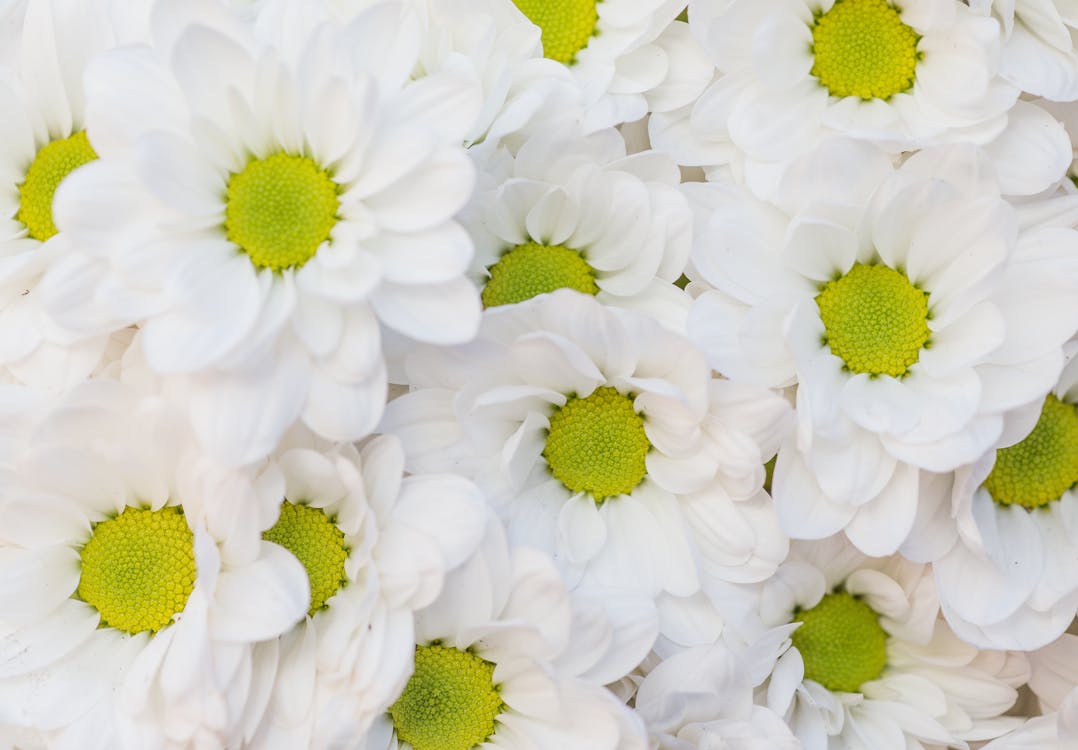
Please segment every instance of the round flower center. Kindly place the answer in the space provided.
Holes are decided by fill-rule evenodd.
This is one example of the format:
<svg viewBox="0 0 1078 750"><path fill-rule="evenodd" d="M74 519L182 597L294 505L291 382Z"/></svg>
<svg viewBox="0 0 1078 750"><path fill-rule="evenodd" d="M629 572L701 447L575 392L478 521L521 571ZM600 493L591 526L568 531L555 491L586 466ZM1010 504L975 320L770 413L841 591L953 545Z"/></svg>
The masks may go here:
<svg viewBox="0 0 1078 750"><path fill-rule="evenodd" d="M848 369L854 372L899 377L907 374L909 367L918 361L920 351L929 339L927 293L917 288L902 274L886 266L855 264L846 275L826 284L816 300L826 331L826 342L832 353L842 359Z"/></svg>
<svg viewBox="0 0 1078 750"><path fill-rule="evenodd" d="M879 678L886 665L886 633L879 624L877 614L864 602L845 592L828 594L814 607L799 614L794 620L803 623L792 635L792 642L801 654L805 668L805 678L814 680L829 690L845 692L859 692L863 683Z"/></svg>
<svg viewBox="0 0 1078 750"><path fill-rule="evenodd" d="M529 242L513 248L489 269L490 277L482 292L482 301L486 308L521 302L541 294L564 288L572 289L587 294L595 295L599 290L595 282L594 272L578 252L559 245L551 246Z"/></svg>
<svg viewBox="0 0 1078 750"><path fill-rule="evenodd" d="M1044 506L1061 498L1063 493L1078 483L1078 409L1050 394L1046 399L1039 419L1031 433L1017 444L997 451L994 468L983 485L996 502L1005 505L1017 504L1030 509Z"/></svg>
<svg viewBox="0 0 1078 750"><path fill-rule="evenodd" d="M93 525L91 537L81 551L81 572L77 596L100 612L101 624L132 634L158 631L171 623L174 616L183 610L193 589L196 577L193 535L180 508L171 506L156 510L128 507L116 517Z"/></svg>
<svg viewBox="0 0 1078 750"><path fill-rule="evenodd" d="M485 742L495 732L495 718L506 708L493 684L494 665L469 652L437 645L416 646L414 672L400 697L389 710L398 738L416 750L468 750Z"/></svg>
<svg viewBox="0 0 1078 750"><path fill-rule="evenodd" d="M633 407L633 399L605 385L584 398L572 398L550 417L550 427L543 452L553 474L569 491L590 493L597 502L613 496L629 493L642 481L646 473L646 455L651 446L645 433L643 420Z"/></svg>
<svg viewBox="0 0 1078 750"><path fill-rule="evenodd" d="M541 38L545 57L567 64L573 63L577 53L587 45L590 37L596 33L596 25L598 20L597 7L597 0L513 0L515 4L524 15L541 29Z"/></svg>
<svg viewBox="0 0 1078 750"><path fill-rule="evenodd" d="M282 502L279 519L273 527L263 533L263 539L284 546L300 561L306 570L310 581L311 599L308 614L312 616L346 584L345 560L348 554L343 533L322 509L303 504L296 504L286 501Z"/></svg>
<svg viewBox="0 0 1078 750"><path fill-rule="evenodd" d="M72 172L79 167L98 158L84 131L80 131L67 138L52 141L38 151L26 174L26 179L18 188L20 201L16 219L27 227L29 236L40 241L46 241L58 232L53 220L52 207L54 195L61 182Z"/></svg>
<svg viewBox="0 0 1078 750"><path fill-rule="evenodd" d="M919 40L917 33L902 21L898 8L884 0L836 0L832 8L817 18L812 29L814 62L811 72L832 95L838 97L854 96L864 99L887 99L893 95L911 89L914 83L916 65L919 58L916 48Z"/></svg>
<svg viewBox="0 0 1078 750"><path fill-rule="evenodd" d="M244 251L256 267L278 271L301 266L314 256L321 244L327 240L337 220L339 186L330 178L329 174L309 158L278 153L267 158L252 160L241 172L231 175L228 183L225 226L227 237Z"/></svg>

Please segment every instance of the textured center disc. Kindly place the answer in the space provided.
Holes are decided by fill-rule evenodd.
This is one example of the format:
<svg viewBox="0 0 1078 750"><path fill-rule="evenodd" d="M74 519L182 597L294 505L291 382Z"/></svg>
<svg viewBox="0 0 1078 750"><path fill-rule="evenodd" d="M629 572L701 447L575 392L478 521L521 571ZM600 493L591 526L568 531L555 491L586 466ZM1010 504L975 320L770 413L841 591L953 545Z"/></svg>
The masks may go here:
<svg viewBox="0 0 1078 750"><path fill-rule="evenodd" d="M132 634L158 631L171 623L174 615L182 611L193 589L196 577L193 535L181 510L171 506L156 511L128 507L116 517L94 525L90 539L81 551L82 566L77 595L100 612L101 624Z"/></svg>
<svg viewBox="0 0 1078 750"><path fill-rule="evenodd" d="M524 15L541 29L541 37L545 57L567 64L572 63L577 53L587 45L590 38L594 33L598 19L597 0L513 0L515 4Z"/></svg>
<svg viewBox="0 0 1078 750"><path fill-rule="evenodd" d="M225 227L227 237L245 252L256 267L277 270L300 267L314 256L337 222L338 200L338 186L325 171L309 158L279 153L264 159L251 160L242 171L231 176L228 183Z"/></svg>
<svg viewBox="0 0 1078 750"><path fill-rule="evenodd" d="M643 420L633 407L633 399L605 385L584 398L572 398L550 418L550 427L543 453L555 478L571 491L590 493L596 501L631 492L643 479L646 473L646 455L651 446L645 433Z"/></svg>
<svg viewBox="0 0 1078 750"><path fill-rule="evenodd" d="M863 683L879 678L887 664L886 649L887 634L879 624L877 615L867 604L846 592L828 594L812 609L802 612L793 620L804 623L792 634L792 642L801 654L805 667L805 678L814 680L829 690L845 692L859 692Z"/></svg>
<svg viewBox="0 0 1078 750"><path fill-rule="evenodd" d="M928 294L918 289L902 274L886 266L856 264L842 277L827 284L816 300L826 331L827 343L832 353L842 359L852 372L899 377L906 374L910 366L918 361L920 351L928 339Z"/></svg>
<svg viewBox="0 0 1078 750"><path fill-rule="evenodd" d="M520 302L557 289L566 288L593 295L599 291L593 271L578 252L559 245L551 246L530 242L515 247L503 255L499 261L489 269L490 277L482 293L482 300L485 307L492 307Z"/></svg>
<svg viewBox="0 0 1078 750"><path fill-rule="evenodd" d="M310 581L311 599L308 613L313 616L346 583L345 563L348 553L343 533L322 509L303 504L296 504L286 501L282 502L279 519L273 527L263 533L263 539L284 546L301 562L306 570Z"/></svg>
<svg viewBox="0 0 1078 750"><path fill-rule="evenodd" d="M416 750L468 750L485 742L495 732L495 718L506 708L493 684L494 665L468 652L438 645L416 646L414 672L400 697L389 710L398 738Z"/></svg>
<svg viewBox="0 0 1078 750"><path fill-rule="evenodd" d="M997 451L995 465L984 485L994 500L1003 505L1017 504L1031 509L1044 506L1061 498L1063 493L1078 483L1078 409L1050 394L1046 399L1039 419L1031 433L1017 444Z"/></svg>
<svg viewBox="0 0 1078 750"><path fill-rule="evenodd" d="M58 232L53 220L52 207L54 195L61 182L72 172L79 167L98 158L83 130L69 137L53 141L40 149L27 171L25 180L18 188L20 201L16 219L27 227L29 236L40 241L46 241Z"/></svg>
<svg viewBox="0 0 1078 750"><path fill-rule="evenodd" d="M814 62L811 72L832 95L838 97L854 96L864 99L885 99L912 88L918 59L917 46L919 38L916 32L902 21L898 9L884 0L836 0L831 9L817 18L812 30Z"/></svg>

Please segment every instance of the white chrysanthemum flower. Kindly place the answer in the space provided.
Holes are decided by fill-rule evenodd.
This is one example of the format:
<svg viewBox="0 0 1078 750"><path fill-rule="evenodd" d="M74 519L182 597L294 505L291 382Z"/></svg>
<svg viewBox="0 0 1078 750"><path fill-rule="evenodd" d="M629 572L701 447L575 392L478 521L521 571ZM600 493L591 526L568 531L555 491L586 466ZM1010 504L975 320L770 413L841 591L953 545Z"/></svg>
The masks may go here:
<svg viewBox="0 0 1078 750"><path fill-rule="evenodd" d="M45 310L38 285L45 271L69 250L69 242L53 223L52 204L54 193L67 176L97 156L85 132L85 101L82 78L87 63L96 54L124 41L122 23L114 23L103 7L93 4L63 4L48 0L36 0L27 4L17 3L0 14L0 29L17 33L16 39L0 39L0 62L13 65L9 72L0 67L0 111L4 112L0 135L4 145L0 161L0 378L41 387L61 388L85 378L100 362L107 336L82 337L55 325ZM8 44L15 50L6 58Z"/></svg>
<svg viewBox="0 0 1078 750"><path fill-rule="evenodd" d="M1078 232L1066 228L1020 225L1014 209L1001 199L988 162L972 146L918 152L876 189L866 207L872 184L855 169L836 170L837 176L789 173L786 191L801 198L782 211L751 198L742 190L714 185L684 185L701 210L691 267L702 278L689 320L689 333L715 369L735 380L776 387L797 383L798 444L780 452L774 479L775 502L786 532L801 538L822 538L842 529L859 548L876 556L895 552L915 525L920 469L941 473L978 460L1001 436L1006 412L1040 400L1054 384L1063 363L1062 346L1078 326Z"/></svg>
<svg viewBox="0 0 1078 750"><path fill-rule="evenodd" d="M390 402L382 428L402 437L411 472L453 471L475 478L507 523L512 542L542 548L556 559L573 585L625 588L659 600L660 610L699 592L702 576L741 582L765 580L786 555L787 539L779 532L770 499L763 490L764 465L781 439L790 409L784 398L763 389L712 379L705 363L687 341L639 314L601 306L592 298L566 289L527 302L487 311L478 341L455 350L418 352L407 362L414 391ZM691 631L698 621L671 615L663 625L669 633Z"/></svg>
<svg viewBox="0 0 1078 750"><path fill-rule="evenodd" d="M1007 112L1017 100L1018 89L997 76L1000 28L995 20L978 15L955 0L907 0L897 4L879 0L794 0L775 5L746 0L690 0L689 24L721 74L695 102L671 113L658 113L651 118L652 143L686 165L738 164L743 158L759 162L783 162L809 149L827 135L839 133L880 143L893 152L945 141L965 140L985 144L1005 127Z"/></svg>
<svg viewBox="0 0 1078 750"><path fill-rule="evenodd" d="M929 568L897 557L868 559L838 536L826 540L793 544L790 558L761 589L757 614L763 627L786 628L792 623L800 623L790 636L793 644L778 660L766 686L757 696L784 718L808 750L839 747L897 750L926 746L965 747L965 742L993 738L1015 727L1021 720L1000 716L1016 701L1017 689L1028 676L1028 663L1020 653L980 651L957 638L939 615L938 601Z"/></svg>
<svg viewBox="0 0 1078 750"><path fill-rule="evenodd" d="M742 653L736 653L725 643L719 642L710 646L687 649L667 658L652 668L642 681L633 704L647 726L653 749L663 750L802 750L802 745L781 717L769 708L753 704L753 690L772 670L779 653L776 647L788 648L788 632L776 631Z"/></svg>
<svg viewBox="0 0 1078 750"><path fill-rule="evenodd" d="M480 542L489 512L473 484L455 476L413 476L402 479L404 457L397 439L380 435L357 451L351 444L318 450L311 447L289 447L269 461L283 474L285 489L280 511L262 537L288 549L304 564L312 588L307 618L278 640L257 645L254 669L273 685L266 713L250 740L250 747L329 747L340 722L345 721L359 737L374 718L388 708L408 680L414 648L413 611L430 604L441 590L444 572L468 559Z"/></svg>
<svg viewBox="0 0 1078 750"><path fill-rule="evenodd" d="M88 68L88 131L100 158L66 181L56 196L56 219L79 251L51 269L45 283L51 313L87 330L139 323L148 362L155 371L190 378L192 420L201 439L221 458L238 463L263 457L296 418L327 439L350 440L368 433L381 415L387 385L378 324L415 339L441 344L467 341L476 331L480 312L477 291L464 274L473 252L471 240L452 217L469 198L475 172L461 144L479 109L479 85L466 73L445 72L410 81L418 59L419 23L397 3L382 3L357 16L346 28L321 23L284 50L265 44L217 2L160 1L153 11L154 48L123 48L100 57Z"/></svg>
<svg viewBox="0 0 1078 750"><path fill-rule="evenodd" d="M51 747L75 745L103 750L237 746L245 721L257 720L259 685L252 685L252 643L278 637L300 620L311 595L303 568L288 552L257 537L259 510L278 504L284 484L272 467L241 472L220 469L198 451L180 415L159 399L139 399L117 382L99 381L76 388L33 432L27 448L6 471L0 505L0 722L49 734Z"/></svg>
<svg viewBox="0 0 1078 750"><path fill-rule="evenodd" d="M649 111L646 94L665 85L676 91L677 80L688 63L681 60L687 53L679 49L676 35L660 41L660 37L684 7L684 0L511 0L518 10L541 30L543 50L546 57L567 65L580 86L587 111L583 124L586 131L591 131L639 119Z"/></svg>
<svg viewBox="0 0 1078 750"><path fill-rule="evenodd" d="M971 0L970 7L981 13L990 13L999 20L1003 30L1003 42L999 73L1007 80L1026 92L1055 101L1072 101L1078 98L1078 50L1075 45L1078 18L1066 0Z"/></svg>
<svg viewBox="0 0 1078 750"><path fill-rule="evenodd" d="M1063 634L1078 612L1078 510L1078 359L1071 359L1053 393L1018 417L1000 449L991 451L977 463L958 472L951 506L957 519L958 541L934 566L944 612L953 629L967 641L986 648L1038 649ZM970 579L984 584L970 587Z"/></svg>
<svg viewBox="0 0 1078 750"><path fill-rule="evenodd" d="M492 519L479 554L448 576L442 596L417 616L414 671L400 695L359 746L364 750L528 750L553 747L562 750L642 750L648 745L640 719L601 685L626 673L648 651L653 633L626 625L615 635L601 610L576 607L551 560L532 549L509 549L501 526ZM354 740L334 747L354 747Z"/></svg>
<svg viewBox="0 0 1078 750"><path fill-rule="evenodd" d="M674 283L683 272L691 246L692 214L678 188L680 177L677 166L665 156L651 152L627 156L624 140L616 130L602 130L584 139L567 135L535 136L525 143L495 187L478 193L463 219L478 248L470 271L482 288L481 298L486 308L516 303L561 288L594 295L604 305L642 309L673 330L683 331L691 299Z"/></svg>

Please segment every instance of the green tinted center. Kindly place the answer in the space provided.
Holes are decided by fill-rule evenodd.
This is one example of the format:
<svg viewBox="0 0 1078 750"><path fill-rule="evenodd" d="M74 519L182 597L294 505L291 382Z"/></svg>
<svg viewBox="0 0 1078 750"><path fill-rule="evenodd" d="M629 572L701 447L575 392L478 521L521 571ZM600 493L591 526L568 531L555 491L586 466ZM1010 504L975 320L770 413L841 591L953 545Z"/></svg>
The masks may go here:
<svg viewBox="0 0 1078 750"><path fill-rule="evenodd" d="M842 359L848 369L854 372L899 377L906 374L910 366L918 361L920 351L929 339L928 316L928 294L918 289L902 274L886 266L856 264L844 276L827 284L815 299L826 330L826 342L832 353Z"/></svg>
<svg viewBox="0 0 1078 750"><path fill-rule="evenodd" d="M80 553L82 564L77 596L100 612L101 624L132 634L157 631L170 624L174 616L183 610L193 589L196 577L193 535L180 508L169 506L156 511L129 507L114 518L95 524L90 538Z"/></svg>
<svg viewBox="0 0 1078 750"><path fill-rule="evenodd" d="M1027 437L1015 445L997 451L994 468L983 485L996 502L1005 505L1017 504L1031 509L1044 506L1061 498L1063 493L1078 483L1078 411L1075 406L1062 401L1050 394L1045 400L1040 417L1033 430Z"/></svg>
<svg viewBox="0 0 1078 750"><path fill-rule="evenodd" d="M541 36L545 57L568 64L573 62L577 53L587 45L590 38L595 32L598 19L597 0L512 0L525 16L541 29Z"/></svg>
<svg viewBox="0 0 1078 750"><path fill-rule="evenodd" d="M634 411L632 398L622 394L612 387L603 386L584 398L572 398L550 417L550 427L543 453L555 478L572 492L588 492L597 501L632 491L643 479L646 473L646 455L651 446L645 433L643 419Z"/></svg>
<svg viewBox="0 0 1078 750"><path fill-rule="evenodd" d="M53 220L52 206L55 193L62 181L77 168L98 158L84 131L80 131L67 138L53 141L38 151L26 174L26 179L18 188L20 201L16 219L27 227L29 236L40 241L46 241L58 232Z"/></svg>
<svg viewBox="0 0 1078 750"><path fill-rule="evenodd" d="M599 290L595 282L594 272L578 252L559 245L551 246L530 242L515 247L503 255L499 261L489 269L490 277L482 292L482 300L485 307L492 307L520 302L557 289L566 288L593 295L597 294Z"/></svg>
<svg viewBox="0 0 1078 750"><path fill-rule="evenodd" d="M286 501L282 502L279 519L273 527L263 533L263 539L284 546L302 563L309 577L311 592L311 601L308 613L312 616L346 584L345 562L348 554L343 533L322 509L303 504L296 504Z"/></svg>
<svg viewBox="0 0 1078 750"><path fill-rule="evenodd" d="M859 692L863 683L879 678L887 664L886 651L887 634L879 624L877 614L864 602L845 592L828 594L813 608L800 613L793 621L804 623L792 634L792 642L800 653L805 665L805 678L814 680L829 690L845 692Z"/></svg>
<svg viewBox="0 0 1078 750"><path fill-rule="evenodd" d="M300 267L313 257L322 243L326 241L337 222L339 188L329 175L309 158L279 153L264 159L252 160L242 171L231 176L228 183L225 227L227 237L244 251L256 267L277 270Z"/></svg>
<svg viewBox="0 0 1078 750"><path fill-rule="evenodd" d="M812 29L814 62L811 72L832 95L838 97L854 96L864 99L887 99L895 94L909 90L913 86L918 58L917 47L919 35L902 21L898 9L885 0L836 0L832 8L818 17Z"/></svg>
<svg viewBox="0 0 1078 750"><path fill-rule="evenodd" d="M398 738L416 750L468 750L481 744L494 734L496 716L506 709L493 682L494 665L469 652L437 645L416 647L414 672L400 697L389 710Z"/></svg>

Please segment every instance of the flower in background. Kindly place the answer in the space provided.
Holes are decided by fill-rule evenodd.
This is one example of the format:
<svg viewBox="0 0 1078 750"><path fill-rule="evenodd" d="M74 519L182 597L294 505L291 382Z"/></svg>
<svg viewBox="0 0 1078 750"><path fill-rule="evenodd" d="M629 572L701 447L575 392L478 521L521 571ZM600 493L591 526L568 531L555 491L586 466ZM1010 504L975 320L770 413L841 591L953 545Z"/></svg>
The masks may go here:
<svg viewBox="0 0 1078 750"><path fill-rule="evenodd" d="M955 637L941 617L930 569L898 557L866 558L839 536L812 543L795 542L789 560L759 590L758 618L760 627L782 635L789 624L798 624L790 637L792 645L778 660L761 695L769 708L782 715L807 750L832 745L900 750L917 744L963 746L966 741L991 739L1017 726L1021 720L1000 716L1015 702L1018 687L1028 678L1028 665L1023 654L979 650Z"/></svg>
<svg viewBox="0 0 1078 750"><path fill-rule="evenodd" d="M522 147L495 185L478 193L462 218L478 248L470 271L481 287L481 299L487 308L516 303L562 287L595 296L602 304L644 310L673 330L683 331L690 300L674 283L684 270L691 244L691 213L677 186L681 179L675 163L655 152L627 155L624 142L616 130L602 130L584 139L556 135L531 137Z"/></svg>
<svg viewBox="0 0 1078 750"><path fill-rule="evenodd" d="M576 607L551 560L531 549L509 549L501 525L492 520L480 550L470 561L449 575L442 596L417 615L414 670L402 693L359 745L364 750L469 750L476 747L522 750L539 747L572 750L642 750L648 746L640 719L603 687L603 683L628 671L649 650L654 630L622 621L618 637L612 640L610 627L601 610Z"/></svg>

